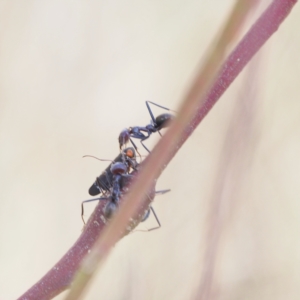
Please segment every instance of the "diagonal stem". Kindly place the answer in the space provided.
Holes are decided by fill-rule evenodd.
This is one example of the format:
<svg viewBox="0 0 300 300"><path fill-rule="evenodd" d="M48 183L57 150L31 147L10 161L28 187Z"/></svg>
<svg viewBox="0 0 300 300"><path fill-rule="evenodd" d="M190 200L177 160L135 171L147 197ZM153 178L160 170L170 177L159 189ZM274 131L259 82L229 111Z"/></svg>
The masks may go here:
<svg viewBox="0 0 300 300"><path fill-rule="evenodd" d="M160 141L144 163L140 175L125 200L123 205L110 225L102 231L100 239L96 242L96 246L84 264L73 285L73 289L67 299L78 299L97 266L104 258L110 249L118 240L123 229L126 225L129 217L134 214L141 196L154 179L158 178L164 168L168 164L175 154L214 105L255 54L277 29L291 11L297 0L274 0L252 27L228 58L222 66L214 83L204 97L205 92L212 82L217 68L221 64L226 45L232 37L239 25L246 17L240 17L242 13L236 14L234 19L230 20L231 24L227 29L228 40L225 39L225 45L217 44L219 48L210 57L202 72L196 79L193 86L187 96L185 104L167 133ZM76 271L81 260L95 242L96 238L99 234L99 228L94 227L94 231L86 230L63 258L38 282L18 299L51 299L69 286L71 279ZM93 215L101 212L101 202ZM255 1L245 0L237 2L247 4ZM91 218L89 223L95 220Z"/></svg>

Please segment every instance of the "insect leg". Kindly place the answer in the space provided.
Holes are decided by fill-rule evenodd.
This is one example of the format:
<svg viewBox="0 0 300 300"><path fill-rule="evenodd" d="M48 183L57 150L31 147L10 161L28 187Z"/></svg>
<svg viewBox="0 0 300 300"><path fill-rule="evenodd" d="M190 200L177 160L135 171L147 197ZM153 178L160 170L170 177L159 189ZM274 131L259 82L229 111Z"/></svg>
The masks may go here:
<svg viewBox="0 0 300 300"><path fill-rule="evenodd" d="M90 202L102 200L106 200L108 198L104 197L99 197L101 198L96 198L83 201L82 200L81 207L81 217L83 221L84 224L86 224L84 220L84 204L88 202Z"/></svg>
<svg viewBox="0 0 300 300"><path fill-rule="evenodd" d="M139 142L141 142L142 146L146 149L149 154L150 152L150 150L144 145L143 141L147 139L143 139Z"/></svg>
<svg viewBox="0 0 300 300"><path fill-rule="evenodd" d="M162 195L171 191L171 189L167 189L163 190L155 191L156 196L158 193L158 195Z"/></svg>
<svg viewBox="0 0 300 300"><path fill-rule="evenodd" d="M149 103L156 106L166 110L169 111L171 111L176 112L168 108L155 103L151 101L146 101L146 105L148 110L153 122L155 123L155 119L151 109Z"/></svg>
<svg viewBox="0 0 300 300"><path fill-rule="evenodd" d="M152 206L150 206L150 208L148 211L143 218L141 222L143 222L149 217L150 213L150 209L151 209L152 212L155 218L158 225L159 226L154 227L150 229L147 229L147 231L152 231L160 228L161 226L161 224Z"/></svg>

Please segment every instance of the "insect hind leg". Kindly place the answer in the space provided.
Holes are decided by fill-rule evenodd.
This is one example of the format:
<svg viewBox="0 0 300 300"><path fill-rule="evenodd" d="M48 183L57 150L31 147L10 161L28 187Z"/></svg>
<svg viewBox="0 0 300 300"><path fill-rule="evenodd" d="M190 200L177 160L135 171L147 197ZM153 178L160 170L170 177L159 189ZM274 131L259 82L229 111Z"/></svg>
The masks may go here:
<svg viewBox="0 0 300 300"><path fill-rule="evenodd" d="M100 198L95 198L87 200L82 201L81 206L81 217L84 224L86 224L84 218L84 205L85 203L97 201L102 200L107 200L107 197L98 197Z"/></svg>
<svg viewBox="0 0 300 300"><path fill-rule="evenodd" d="M149 113L151 117L153 123L157 122L156 121L156 120L151 109L149 104L151 104L163 109L168 110L166 111L171 111L176 113L177 112L166 107L160 105L151 101L146 101L146 105ZM162 135L158 129L157 133L158 132L161 137L162 137Z"/></svg>
<svg viewBox="0 0 300 300"><path fill-rule="evenodd" d="M155 119L151 109L149 103L163 109L168 110L166 111L171 111L175 112L175 111L168 108L160 105L151 101L146 101L146 105L150 115L153 121L155 121Z"/></svg>
<svg viewBox="0 0 300 300"><path fill-rule="evenodd" d="M155 230L161 228L161 224L155 212L155 211L151 205L150 208L146 213L141 221L142 222L146 221L148 218L150 214L150 210L151 210L154 216L157 223L157 226L146 230L147 232ZM144 231L143 229L142 231Z"/></svg>

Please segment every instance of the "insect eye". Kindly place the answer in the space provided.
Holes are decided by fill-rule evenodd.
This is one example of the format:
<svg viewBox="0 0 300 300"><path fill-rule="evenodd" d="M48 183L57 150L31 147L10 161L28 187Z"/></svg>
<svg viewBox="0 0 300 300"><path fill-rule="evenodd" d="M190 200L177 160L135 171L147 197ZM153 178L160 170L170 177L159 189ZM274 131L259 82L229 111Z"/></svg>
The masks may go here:
<svg viewBox="0 0 300 300"><path fill-rule="evenodd" d="M132 149L128 149L126 152L126 156L130 158L134 158L135 156L134 151Z"/></svg>

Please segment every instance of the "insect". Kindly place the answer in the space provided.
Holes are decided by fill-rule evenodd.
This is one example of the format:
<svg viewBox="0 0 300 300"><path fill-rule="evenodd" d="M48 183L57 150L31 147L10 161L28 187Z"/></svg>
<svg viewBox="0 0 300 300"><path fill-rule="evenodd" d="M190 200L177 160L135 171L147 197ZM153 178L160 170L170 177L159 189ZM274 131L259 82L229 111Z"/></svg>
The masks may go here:
<svg viewBox="0 0 300 300"><path fill-rule="evenodd" d="M133 148L126 148L117 157L96 180L94 184L90 187L89 191L90 195L97 195L101 193L105 196L99 198L87 200L82 202L82 214L81 214L83 222L84 222L83 216L84 212L84 208L83 207L84 203L99 200L105 200L109 199L109 201L105 207L103 212L105 217L109 219L117 208L121 195L124 186L128 184L128 179L132 178L129 173L131 168L137 171L137 164L136 159L135 152Z"/></svg>
<svg viewBox="0 0 300 300"><path fill-rule="evenodd" d="M96 179L96 180L93 184L89 189L89 193L91 196L95 196L101 193L105 195L108 191L109 192L112 186L113 182L113 174L111 169L113 164L117 162L123 162L126 164L127 168L127 173L129 172L131 167L134 171L137 167L137 165L136 156L134 148L130 147L125 149L112 161L112 162ZM89 156L84 156L87 157Z"/></svg>
<svg viewBox="0 0 300 300"><path fill-rule="evenodd" d="M110 219L118 207L121 195L124 190L125 186L127 186L132 178L133 174L134 173L130 173L131 167L136 173L138 165L135 158L135 153L133 148L126 148L108 167L96 180L89 190L90 195L91 193L91 188L93 193L97 193L96 195L101 192L105 195L103 197L86 200L82 202L81 207L81 216L84 223L85 223L83 216L84 216L84 204L88 202L103 200L109 200L103 210L103 213L106 219ZM143 223L149 216L151 210L157 222L158 226L147 231L150 231L161 227L159 220L152 206L149 206L141 220ZM155 192L155 194L163 194L171 190L163 190Z"/></svg>
<svg viewBox="0 0 300 300"><path fill-rule="evenodd" d="M143 142L150 137L151 134L157 132L161 135L159 131L160 130L169 126L169 121L171 121L174 117L172 114L166 113L159 115L155 119L149 104L157 106L166 110L171 111L171 110L167 108L150 101L146 101L146 105L149 113L151 117L151 123L143 127L137 126L126 128L121 132L118 139L119 143L120 149L130 140L131 143L134 147L137 152L137 148L135 144L132 140L132 138L139 139L143 147L150 153L149 149L145 146Z"/></svg>

